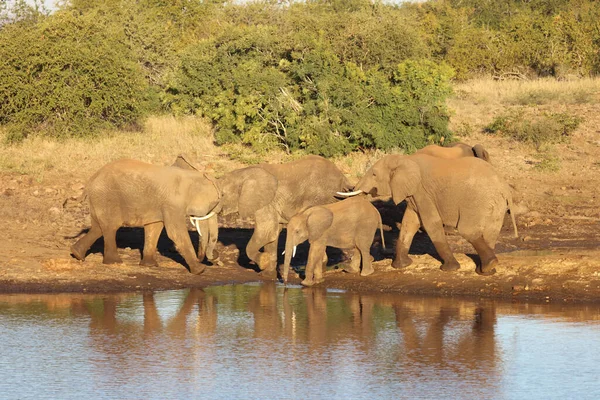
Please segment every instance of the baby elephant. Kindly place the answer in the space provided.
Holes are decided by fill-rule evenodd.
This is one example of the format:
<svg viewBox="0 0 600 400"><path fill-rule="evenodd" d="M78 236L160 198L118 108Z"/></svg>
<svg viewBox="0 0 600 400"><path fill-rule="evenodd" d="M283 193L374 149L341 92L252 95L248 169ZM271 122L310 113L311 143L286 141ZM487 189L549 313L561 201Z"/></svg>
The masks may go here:
<svg viewBox="0 0 600 400"><path fill-rule="evenodd" d="M360 272L363 277L374 273L370 249L377 226L381 231L382 243L385 248L380 215L376 208L369 202L365 196L357 196L336 203L312 207L292 217L287 225L287 233L284 264L282 274L284 282L287 282L292 257L296 246L308 239L310 247L304 280L300 283L305 286L311 286L323 282L323 267L327 264L326 246L330 246L345 249L355 248L349 272ZM362 271L360 269L362 259Z"/></svg>
<svg viewBox="0 0 600 400"><path fill-rule="evenodd" d="M201 172L173 167L161 167L134 160L123 159L110 163L103 167L90 178L85 190L90 204L91 222L91 229L71 247L71 254L76 258L83 261L87 251L98 238L104 236L104 253L103 262L106 264L122 262L117 252L116 233L120 226L144 227L145 234L142 265L157 265L155 256L159 237L163 227L188 265L191 273L200 274L206 267L198 262L187 228L186 216L211 218L220 203L220 192L214 181Z"/></svg>

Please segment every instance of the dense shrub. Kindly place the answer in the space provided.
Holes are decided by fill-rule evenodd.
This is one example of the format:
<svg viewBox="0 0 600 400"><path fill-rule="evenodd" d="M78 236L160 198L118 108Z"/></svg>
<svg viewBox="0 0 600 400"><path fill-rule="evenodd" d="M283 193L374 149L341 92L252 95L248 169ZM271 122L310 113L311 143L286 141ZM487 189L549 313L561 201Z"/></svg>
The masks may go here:
<svg viewBox="0 0 600 400"><path fill-rule="evenodd" d="M166 104L174 113L195 113L211 118L217 127L217 143L226 143L240 141L259 149L282 147L288 150L303 149L308 152L327 156L346 153L358 147L388 149L396 147L414 149L451 135L447 128L448 116L444 105L445 99L450 92L449 83L452 73L451 68L428 61L408 61L398 64L390 73L375 67L366 69L352 61L343 61L339 53L322 36L292 33L290 38L275 28L258 25L232 28L218 37L190 46L181 57L181 63L164 98Z"/></svg>
<svg viewBox="0 0 600 400"><path fill-rule="evenodd" d="M147 113L199 114L208 117L215 125L218 143L242 142L261 150L277 147L327 155L340 154L359 148L402 148L410 150L448 137L448 113L444 106L451 79L465 80L483 74L498 78L547 76L594 75L600 72L599 32L600 2L556 0L508 0L500 2L469 0L432 0L425 2L404 2L400 5L368 0L332 0L236 2L217 0L106 0L73 0L63 3L61 10L48 15L28 6L31 2L15 0L11 11L7 2L0 2L0 124L9 127L14 141L36 131L51 136L85 135L102 129L133 124ZM538 103L541 99L525 98L521 101Z"/></svg>
<svg viewBox="0 0 600 400"><path fill-rule="evenodd" d="M43 19L35 24L17 23L6 26L2 29L0 38L0 123L9 126L11 140L18 140L35 131L42 131L46 135L57 137L87 134L100 128L117 127L135 122L142 112L146 87L140 67L133 61L122 31L113 28L107 17L96 12L81 14L67 10Z"/></svg>
<svg viewBox="0 0 600 400"><path fill-rule="evenodd" d="M510 137L518 141L534 145L538 150L542 145L562 142L568 140L570 135L579 125L582 121L581 118L564 113L553 113L528 111L522 108L516 108L496 117L484 130L489 133Z"/></svg>

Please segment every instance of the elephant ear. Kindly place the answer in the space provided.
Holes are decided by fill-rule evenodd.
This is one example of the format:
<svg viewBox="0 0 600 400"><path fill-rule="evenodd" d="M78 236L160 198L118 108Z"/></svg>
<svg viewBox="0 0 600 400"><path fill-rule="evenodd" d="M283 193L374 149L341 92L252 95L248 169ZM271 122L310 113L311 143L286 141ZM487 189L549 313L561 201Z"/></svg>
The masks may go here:
<svg viewBox="0 0 600 400"><path fill-rule="evenodd" d="M278 181L276 177L259 167L250 167L239 172L242 174L239 178L243 181L240 186L239 193L238 212L241 218L245 218L253 216L257 211L266 206L273 201L278 187Z"/></svg>
<svg viewBox="0 0 600 400"><path fill-rule="evenodd" d="M198 165L193 162L188 155L182 153L177 156L175 162L171 165L177 167L184 169L192 170L201 171L201 170Z"/></svg>
<svg viewBox="0 0 600 400"><path fill-rule="evenodd" d="M421 183L421 176L420 169L417 163L407 157L399 157L394 165L391 169L390 180L390 184L393 200L395 204L399 204L408 197L413 195L416 191Z"/></svg>
<svg viewBox="0 0 600 400"><path fill-rule="evenodd" d="M317 206L307 211L307 224L308 238L309 242L319 239L324 233L331 225L333 221L333 213L329 209L322 207Z"/></svg>
<svg viewBox="0 0 600 400"><path fill-rule="evenodd" d="M489 154L481 144L477 144L472 148L473 154L474 152L475 157L480 158L487 162L491 163Z"/></svg>

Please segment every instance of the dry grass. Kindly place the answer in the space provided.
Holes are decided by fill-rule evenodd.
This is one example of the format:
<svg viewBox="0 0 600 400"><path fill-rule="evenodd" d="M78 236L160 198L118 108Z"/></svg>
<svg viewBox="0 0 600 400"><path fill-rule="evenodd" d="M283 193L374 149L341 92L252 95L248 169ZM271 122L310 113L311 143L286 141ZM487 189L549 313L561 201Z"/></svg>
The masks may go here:
<svg viewBox="0 0 600 400"><path fill-rule="evenodd" d="M213 133L209 124L201 119L191 117L179 118L168 116L160 116L147 119L141 132L119 132L107 133L99 138L69 139L59 141L43 138L30 138L17 145L5 146L0 147L0 170L32 175L40 182L46 177L52 175L73 174L87 176L106 163L119 158L133 158L160 165L167 165L173 162L177 154L184 152L204 164L219 160L220 151L213 143ZM0 131L0 144L3 138Z"/></svg>
<svg viewBox="0 0 600 400"><path fill-rule="evenodd" d="M553 104L584 104L598 101L600 92L600 78L585 78L569 81L560 81L553 78L545 78L535 80L523 81L519 80L503 81L498 81L490 79L478 79L455 85L456 98L477 104L500 105L530 105Z"/></svg>

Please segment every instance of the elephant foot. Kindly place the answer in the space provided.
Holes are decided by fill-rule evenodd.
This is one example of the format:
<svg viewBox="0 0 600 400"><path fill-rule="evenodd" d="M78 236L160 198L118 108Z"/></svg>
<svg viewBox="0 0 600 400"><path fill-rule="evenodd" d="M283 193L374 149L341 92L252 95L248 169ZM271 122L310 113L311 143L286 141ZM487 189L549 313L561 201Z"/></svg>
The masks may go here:
<svg viewBox="0 0 600 400"><path fill-rule="evenodd" d="M141 266L152 267L158 267L159 265L155 258L142 258L139 265Z"/></svg>
<svg viewBox="0 0 600 400"><path fill-rule="evenodd" d="M490 260L484 264L482 262L482 265L477 267L475 272L479 275L484 276L490 276L496 273L497 272L495 267L499 264L498 259L494 257Z"/></svg>
<svg viewBox="0 0 600 400"><path fill-rule="evenodd" d="M276 265L272 262L273 257L268 253L263 253L265 252L259 254L258 261L258 266L261 271L271 270L275 270L276 269Z"/></svg>
<svg viewBox="0 0 600 400"><path fill-rule="evenodd" d="M360 268L352 265L348 265L343 267L342 271L352 274L356 274L360 272Z"/></svg>
<svg viewBox="0 0 600 400"><path fill-rule="evenodd" d="M412 259L409 257L396 257L391 264L393 268L397 269L401 269L405 268L409 266L413 263Z"/></svg>
<svg viewBox="0 0 600 400"><path fill-rule="evenodd" d="M85 257L85 253L80 250L76 245L74 245L70 247L70 254L75 258L80 261L84 261Z"/></svg>
<svg viewBox="0 0 600 400"><path fill-rule="evenodd" d="M455 260L451 260L453 261L445 262L444 262L440 268L443 271L448 272L455 271L459 269L460 269L460 264Z"/></svg>
<svg viewBox="0 0 600 400"><path fill-rule="evenodd" d="M305 279L301 282L301 285L308 287L310 287L318 284L324 282L324 278L318 278L320 279L315 279L311 280Z"/></svg>
<svg viewBox="0 0 600 400"><path fill-rule="evenodd" d="M110 254L108 255L104 255L103 260L103 264L119 264L123 263L122 259L117 255L114 255Z"/></svg>
<svg viewBox="0 0 600 400"><path fill-rule="evenodd" d="M207 266L197 263L199 264L191 265L190 268L190 272L195 275L199 275L203 273L205 271L206 267Z"/></svg>
<svg viewBox="0 0 600 400"><path fill-rule="evenodd" d="M265 279L272 280L276 280L277 278L277 270L275 269L266 269L259 272L259 276L260 276Z"/></svg>
<svg viewBox="0 0 600 400"><path fill-rule="evenodd" d="M373 267L371 266L370 268L364 269L361 271L360 275L363 276L368 276L374 273L375 271Z"/></svg>

